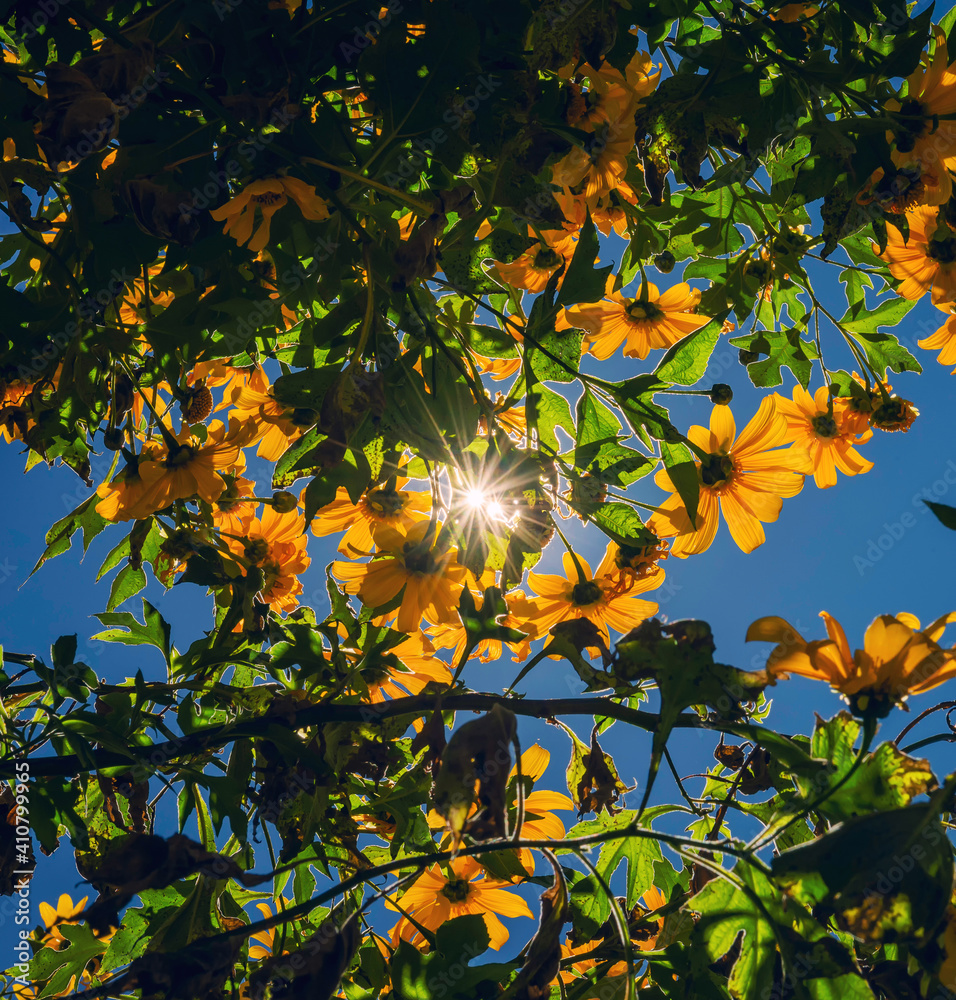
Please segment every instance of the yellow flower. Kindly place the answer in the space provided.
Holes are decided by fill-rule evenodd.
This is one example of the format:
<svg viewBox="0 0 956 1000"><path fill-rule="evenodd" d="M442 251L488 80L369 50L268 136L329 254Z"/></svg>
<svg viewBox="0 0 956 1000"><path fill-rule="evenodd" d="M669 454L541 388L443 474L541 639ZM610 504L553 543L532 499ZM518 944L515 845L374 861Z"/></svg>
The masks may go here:
<svg viewBox="0 0 956 1000"><path fill-rule="evenodd" d="M144 445L135 468L129 469L110 483L103 483L96 492L103 498L96 506L97 512L106 519L114 521L143 518L170 505L173 501L197 496L209 502L217 500L227 486L219 471L238 471L245 467L241 449L247 444L255 429L253 423L242 427L232 422L228 434L222 422L215 421L209 426L206 441L202 442L192 434L189 426L185 425L175 438L176 446L170 449L155 442Z"/></svg>
<svg viewBox="0 0 956 1000"><path fill-rule="evenodd" d="M937 209L926 206L919 206L905 214L909 229L908 238L904 241L902 232L890 222L887 231L887 245L883 255L892 275L901 281L896 293L909 300L916 300L932 288L932 301L936 303L956 300L956 236L945 226L942 238L937 238ZM880 249L874 244L874 253Z"/></svg>
<svg viewBox="0 0 956 1000"><path fill-rule="evenodd" d="M290 611L298 605L297 595L304 589L297 576L305 572L311 561L307 553L307 539L304 518L297 512L281 514L268 505L261 518L253 519L241 538L223 537L230 550L260 569L264 575L264 582L259 592L262 601L278 611Z"/></svg>
<svg viewBox="0 0 956 1000"><path fill-rule="evenodd" d="M555 981L559 978L565 983L569 983L603 963L596 959L586 957L595 951L604 943L600 940L592 940L575 947L568 941L561 945L561 959L581 958L561 971ZM658 888L652 887L641 897L641 903L651 914L667 903L666 897ZM658 933L648 931L639 938L632 938L631 943L634 948L643 951L653 950L657 945L657 937L664 922L664 918L658 918ZM606 980L615 977L622 977L628 973L627 963L620 961L611 966L605 974Z"/></svg>
<svg viewBox="0 0 956 1000"><path fill-rule="evenodd" d="M576 563L570 552L565 552L562 558L566 577L529 572L528 585L538 597L528 601L530 614L527 625L534 629L532 638L538 638L559 622L585 617L594 623L606 644L609 640L608 625L623 634L657 613L658 604L631 596L659 587L664 582L664 570L659 568L645 577L622 581L619 569L615 564L615 549L611 543L596 571L592 574L590 564L578 555Z"/></svg>
<svg viewBox="0 0 956 1000"><path fill-rule="evenodd" d="M821 612L828 635L827 639L808 642L784 619L774 616L764 617L752 623L747 632L746 641L772 641L778 643L767 661L767 673L772 677L785 677L794 674L827 681L848 700L855 710L866 711L872 699L877 713L885 714L894 703L902 704L909 695L931 690L956 674L956 651L942 648L937 643L947 625L956 620L956 611L943 615L922 631L918 619L911 614L881 615L869 626L864 637L864 649L851 653L843 627L826 612Z"/></svg>
<svg viewBox="0 0 956 1000"><path fill-rule="evenodd" d="M848 476L868 472L874 465L859 454L854 446L864 443L872 437L872 431L867 428L862 434L855 433L847 419L847 403L845 399L833 399L832 416L829 411L830 399L828 386L820 387L813 396L798 384L794 388L792 401L774 393L777 408L787 421L787 433L783 443L808 458L812 466L815 483L820 488L829 488L837 483L837 469Z"/></svg>
<svg viewBox="0 0 956 1000"><path fill-rule="evenodd" d="M952 193L950 170L956 168L956 122L947 117L956 113L956 68L949 63L945 34L937 26L934 30L934 55L923 54L920 66L907 78L904 101L890 100L886 104L887 111L902 114L903 120L895 133L887 136L896 145L891 156L898 168L915 164L932 179L930 186L936 189L928 200L937 205L948 201Z"/></svg>
<svg viewBox="0 0 956 1000"><path fill-rule="evenodd" d="M956 302L936 303L937 308L948 314L945 323L929 337L916 341L919 347L929 350L940 350L937 362L944 365L951 365L956 364ZM951 374L956 374L955 367Z"/></svg>
<svg viewBox="0 0 956 1000"><path fill-rule="evenodd" d="M460 857L448 863L446 873L439 869L437 865L425 870L400 898L399 905L427 929L434 931L453 918L469 913L483 916L489 935L491 948L498 951L507 941L510 933L498 917L533 917L525 900L509 891L510 884L493 878L471 857ZM422 935L404 915L391 931L393 941L401 938L419 946L425 944ZM386 907L398 909L392 902L386 899Z"/></svg>
<svg viewBox="0 0 956 1000"><path fill-rule="evenodd" d="M454 621L457 616L458 595L463 587L466 570L457 564L455 547L436 548L430 522L419 522L410 527L406 536L393 529L383 530L378 536L377 544L380 550L370 562L359 564L340 561L333 562L332 573L346 582L346 592L357 594L364 604L375 608L384 606L402 593L402 597L395 628L406 633L416 632L423 616L431 623Z"/></svg>
<svg viewBox="0 0 956 1000"><path fill-rule="evenodd" d="M271 928L249 936L250 943L248 951L248 960L253 961L258 961L272 955L274 949L276 928ZM269 919L275 915L270 905L264 901L255 904L264 919ZM293 905L292 901L279 896L276 913L281 912ZM280 954L286 954L289 949L283 948ZM251 944L253 940L257 944Z"/></svg>
<svg viewBox="0 0 956 1000"><path fill-rule="evenodd" d="M368 555L382 533L391 531L406 534L412 526L427 518L431 507L431 499L428 493L404 490L407 479L398 476L393 487L386 483L371 487L362 494L357 504L353 504L345 487L338 487L335 500L318 510L311 523L312 533L318 537L346 531L337 548L340 553L354 557Z"/></svg>
<svg viewBox="0 0 956 1000"><path fill-rule="evenodd" d="M452 675L447 665L435 656L435 648L423 633L417 631L389 650L401 663L378 677L364 676L369 688L369 702L374 703L383 702L387 697L398 698L419 694L431 681L446 685L451 683Z"/></svg>
<svg viewBox="0 0 956 1000"><path fill-rule="evenodd" d="M645 359L651 349L667 348L706 324L711 318L693 313L700 299L700 292L681 282L661 294L654 284L643 285L634 299L610 290L611 277L605 301L590 305L577 306L566 310L555 325L559 328L579 327L588 331L582 346L601 361L611 357L623 342L625 356Z"/></svg>
<svg viewBox="0 0 956 1000"><path fill-rule="evenodd" d="M703 552L713 543L722 510L735 543L745 552L751 552L766 540L761 522L775 522L779 515L783 498L795 496L803 486L803 474L810 471L805 456L791 450L771 450L783 443L787 429L786 421L777 411L772 397L765 397L755 415L738 437L735 422L729 406L716 404L711 413L710 430L694 424L688 431L688 439L708 455L703 462L697 462L699 501L695 528L666 470L660 470L655 477L656 484L672 494L648 521L648 526L659 538L674 537L671 552L680 559Z"/></svg>
<svg viewBox="0 0 956 1000"><path fill-rule="evenodd" d="M58 928L63 924L74 924L78 922L76 918L81 914L87 902L89 897L85 896L74 904L69 894L64 893L59 896L56 908L46 902L40 902L38 906L39 914L43 921L46 932L42 938L44 945L58 949L68 946L68 941ZM105 942L110 940L116 930L98 934L98 939Z"/></svg>
<svg viewBox="0 0 956 1000"><path fill-rule="evenodd" d="M325 202L317 196L314 188L293 177L284 176L256 180L246 185L241 192L224 205L209 212L214 220L226 223L223 230L224 234L231 234L240 246L247 245L249 250L257 253L265 247L269 240L272 217L291 197L297 204L303 217L311 221L319 221L328 218L328 210ZM255 216L257 207L261 215L261 222L254 234Z"/></svg>
<svg viewBox="0 0 956 1000"><path fill-rule="evenodd" d="M311 410L300 421L294 409L283 405L275 399L268 377L262 369L257 367L245 377L245 385L230 396L234 408L230 414L241 424L257 428L248 443L252 444L258 441L257 456L271 462L277 461L285 451L315 423L315 418Z"/></svg>
<svg viewBox="0 0 956 1000"><path fill-rule="evenodd" d="M538 242L510 263L496 263L496 270L501 280L512 287L525 289L532 292L543 291L554 272L564 265L565 270L558 282L557 287L561 287L576 246L576 237L571 233L563 229L542 232L545 243Z"/></svg>
<svg viewBox="0 0 956 1000"><path fill-rule="evenodd" d="M524 820L521 830L521 839L528 840L550 839L557 842L563 839L566 831L564 825L558 817L554 815L553 810L572 810L574 806L570 797L562 793L541 789L533 789L524 797ZM532 784L540 780L548 766L551 754L536 743L521 755L522 777L530 780ZM535 863L531 848L522 848L519 852L519 859L522 866L529 874L534 875ZM447 822L434 808L428 812L427 821L431 829L443 829ZM510 809L514 815L517 808L517 788L514 787ZM477 802L473 802L467 816L469 820L478 813L479 807ZM515 764L509 775L509 783L517 777L518 770Z"/></svg>

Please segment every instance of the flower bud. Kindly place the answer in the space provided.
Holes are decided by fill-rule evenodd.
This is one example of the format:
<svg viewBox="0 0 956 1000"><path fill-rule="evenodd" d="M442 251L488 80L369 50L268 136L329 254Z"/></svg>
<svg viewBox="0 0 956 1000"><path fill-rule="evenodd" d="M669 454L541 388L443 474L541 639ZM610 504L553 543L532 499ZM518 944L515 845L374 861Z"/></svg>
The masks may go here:
<svg viewBox="0 0 956 1000"><path fill-rule="evenodd" d="M733 390L728 384L722 383L715 383L711 389L709 398L714 405L727 405L733 400Z"/></svg>
<svg viewBox="0 0 956 1000"><path fill-rule="evenodd" d="M658 254L654 259L654 266L662 273L666 274L671 272L675 268L676 260L674 254L666 250Z"/></svg>
<svg viewBox="0 0 956 1000"><path fill-rule="evenodd" d="M296 510L298 501L295 495L288 491L282 490L274 492L272 499L272 504L273 508L276 512L281 514L290 513Z"/></svg>

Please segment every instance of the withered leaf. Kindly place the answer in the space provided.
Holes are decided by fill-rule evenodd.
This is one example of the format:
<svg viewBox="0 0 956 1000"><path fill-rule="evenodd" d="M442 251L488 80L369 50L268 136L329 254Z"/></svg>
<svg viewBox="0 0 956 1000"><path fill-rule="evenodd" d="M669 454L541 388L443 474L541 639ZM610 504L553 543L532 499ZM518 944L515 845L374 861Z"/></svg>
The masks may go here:
<svg viewBox="0 0 956 1000"><path fill-rule="evenodd" d="M300 949L287 954L270 956L249 979L251 1000L326 1000L330 1000L337 992L341 977L361 943L361 935L355 919L347 919L340 928L333 920L325 920Z"/></svg>
<svg viewBox="0 0 956 1000"><path fill-rule="evenodd" d="M465 724L455 731L441 755L440 767L433 794L435 808L445 820L452 837L452 850L457 851L465 832L477 840L506 836L506 786L511 765L510 746L515 737L516 721L514 713L496 704L485 716ZM474 817L466 819L476 796L479 808Z"/></svg>

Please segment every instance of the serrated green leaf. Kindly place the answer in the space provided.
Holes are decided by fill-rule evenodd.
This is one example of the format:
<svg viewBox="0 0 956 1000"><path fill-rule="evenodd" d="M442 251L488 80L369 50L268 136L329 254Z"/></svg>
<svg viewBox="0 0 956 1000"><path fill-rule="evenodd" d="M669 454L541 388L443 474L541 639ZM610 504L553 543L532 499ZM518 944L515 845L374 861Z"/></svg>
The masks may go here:
<svg viewBox="0 0 956 1000"><path fill-rule="evenodd" d="M661 453L664 466L687 511L692 527L696 528L696 523L699 500L700 482L694 456L686 445L661 442Z"/></svg>
<svg viewBox="0 0 956 1000"><path fill-rule="evenodd" d="M594 265L599 249L599 242L594 224L589 211L584 226L581 228L575 251L564 278L557 300L558 306L566 306L578 303L590 303L599 301L604 297L607 278L612 269L612 264L595 270Z"/></svg>
<svg viewBox="0 0 956 1000"><path fill-rule="evenodd" d="M705 375L711 354L718 343L724 321L731 310L725 310L700 329L690 334L669 348L654 373L660 381L672 384L691 385L697 382Z"/></svg>

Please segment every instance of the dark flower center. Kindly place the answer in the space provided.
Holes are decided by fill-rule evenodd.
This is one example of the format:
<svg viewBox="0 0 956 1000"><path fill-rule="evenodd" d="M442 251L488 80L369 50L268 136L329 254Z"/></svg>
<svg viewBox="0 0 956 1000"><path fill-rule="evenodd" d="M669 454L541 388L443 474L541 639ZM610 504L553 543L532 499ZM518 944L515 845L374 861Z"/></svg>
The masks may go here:
<svg viewBox="0 0 956 1000"><path fill-rule="evenodd" d="M592 604L598 601L602 595L602 589L593 581L580 582L572 587L572 603L579 606L584 606Z"/></svg>
<svg viewBox="0 0 956 1000"><path fill-rule="evenodd" d="M438 561L433 550L426 548L419 543L407 543L403 546L404 564L406 569L409 573L427 575L439 574L441 570Z"/></svg>
<svg viewBox="0 0 956 1000"><path fill-rule="evenodd" d="M700 471L702 484L711 487L719 487L725 485L730 479L734 470L733 460L729 455L711 454L702 462Z"/></svg>
<svg viewBox="0 0 956 1000"><path fill-rule="evenodd" d="M658 318L663 315L663 311L653 303L640 301L638 298L630 301L625 309L628 318L634 321L653 320Z"/></svg>
<svg viewBox="0 0 956 1000"><path fill-rule="evenodd" d="M244 549L246 557L254 564L259 564L268 556L270 548L268 542L261 538L259 539L247 539L244 543Z"/></svg>
<svg viewBox="0 0 956 1000"><path fill-rule="evenodd" d="M557 267L561 262L561 258L551 247L542 247L536 254L534 262L535 267L541 269L551 269Z"/></svg>
<svg viewBox="0 0 956 1000"><path fill-rule="evenodd" d="M948 264L956 261L956 237L949 237L943 240L930 240L927 249L926 255L930 258L942 264Z"/></svg>
<svg viewBox="0 0 956 1000"><path fill-rule="evenodd" d="M471 886L469 881L461 878L453 878L448 880L445 886L441 889L441 893L450 901L454 903L466 901L471 891Z"/></svg>
<svg viewBox="0 0 956 1000"><path fill-rule="evenodd" d="M196 453L196 449L190 445L181 445L166 458L165 465L169 468L179 468L184 466L192 460Z"/></svg>
<svg viewBox="0 0 956 1000"><path fill-rule="evenodd" d="M365 500L365 505L369 513L378 518L389 518L401 513L406 503L406 494L395 490L384 487L368 494Z"/></svg>
<svg viewBox="0 0 956 1000"><path fill-rule="evenodd" d="M812 418L811 424L816 435L823 438L834 438L838 436L839 430L837 423L833 418L825 414L820 414Z"/></svg>

